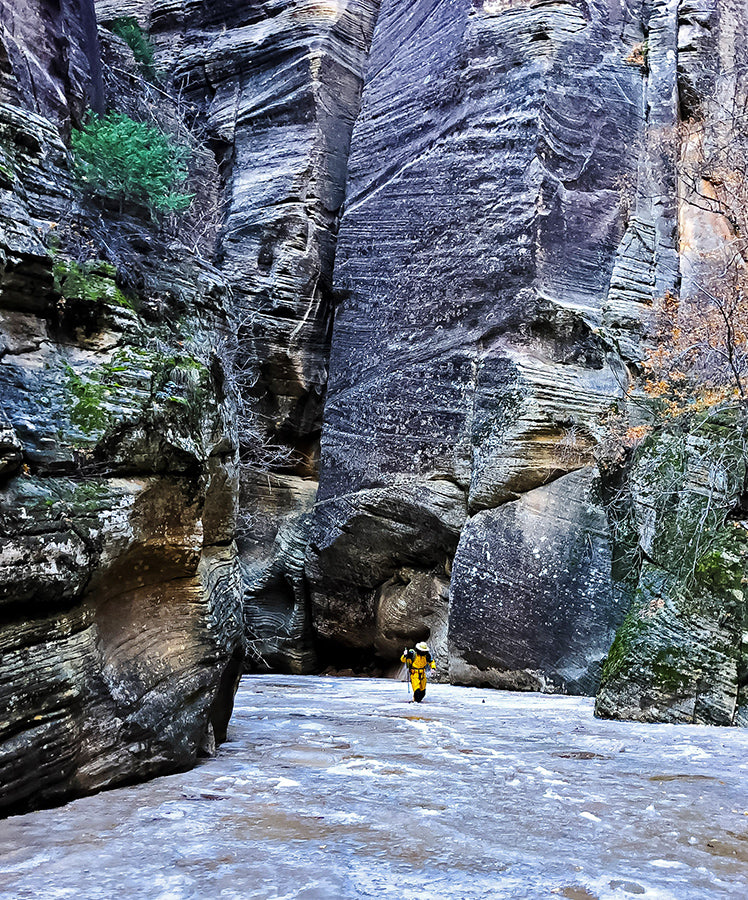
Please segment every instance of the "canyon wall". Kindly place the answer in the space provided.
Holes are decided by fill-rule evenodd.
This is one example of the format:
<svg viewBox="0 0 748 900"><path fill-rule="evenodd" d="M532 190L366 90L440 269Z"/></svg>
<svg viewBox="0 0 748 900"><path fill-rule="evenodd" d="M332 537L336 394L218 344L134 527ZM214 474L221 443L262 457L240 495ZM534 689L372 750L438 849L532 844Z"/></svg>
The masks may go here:
<svg viewBox="0 0 748 900"><path fill-rule="evenodd" d="M115 212L83 202L72 177L67 141L88 107L102 109L105 102L94 11L91 2L36 2L2 5L2 101L0 105L0 378L0 660L0 802L4 810L52 802L76 794L186 766L224 737L244 643L234 537L237 480L235 402L225 390L220 336L230 331L229 287L224 276L177 241L166 238L140 209ZM125 95L129 76L117 88Z"/></svg>
<svg viewBox="0 0 748 900"><path fill-rule="evenodd" d="M695 402L690 398L691 413L674 417L649 435L609 482L610 519L618 548L618 578L629 583L633 602L608 656L596 702L597 714L619 718L724 725L746 725L748 671L746 569L746 530L748 526L745 401L729 404ZM745 306L745 163L748 153L745 112L748 89L748 16L744 5L730 2L686 2L679 4L677 69L681 119L678 175L679 287L677 325L685 336L679 348L677 369L685 368L683 350L708 332L708 347L725 369L721 392L738 393L744 376L743 337ZM720 397L720 384L711 380L712 394ZM735 367L725 364L735 354Z"/></svg>
<svg viewBox="0 0 748 900"><path fill-rule="evenodd" d="M384 3L375 30L361 112L353 133L348 190L335 263L336 310L322 448L320 489L308 559L314 621L323 639L365 647L386 647L390 655L406 641L429 635L452 681L493 686L594 692L602 662L629 600L611 577L611 542L592 450L605 433L605 414L623 397L630 380L620 343L638 344L642 309L678 279L673 165L660 145L677 121L676 4L455 2ZM636 54L648 41L646 64Z"/></svg>
<svg viewBox="0 0 748 900"><path fill-rule="evenodd" d="M344 195L350 135L358 110L364 66L377 8L370 0L276 2L248 3L154 3L136 5L158 49L158 61L169 71L173 89L193 104L219 160L225 187L224 223L217 262L233 291L237 345L236 380L241 451L240 508L237 534L249 654L258 665L312 671L316 659L303 566L318 475L319 446L333 312L331 289L338 216ZM99 2L99 17L122 15L121 3Z"/></svg>
<svg viewBox="0 0 748 900"><path fill-rule="evenodd" d="M618 474L598 467L611 441L611 420L643 421L635 396L658 298L679 292L700 245L722 240L719 216L704 216L679 182L685 120L700 122L715 95L716 75L734 70L744 15L730 3L638 2L580 3L489 2L345 3L133 3L128 7L99 0L100 19L132 12L152 36L173 90L193 106L219 162L225 193L225 218L216 261L233 290L238 434L242 452L237 536L246 638L253 665L309 672L329 664L381 672L396 661L404 643L428 637L441 661L440 676L461 683L594 694L610 645L635 596L635 578L620 575L626 553L609 502Z"/></svg>
<svg viewBox="0 0 748 900"><path fill-rule="evenodd" d="M657 340L655 311L663 297L680 297L681 315L699 315L708 300L702 286L742 250L742 233L709 183L741 178L739 154L729 172L694 163L741 132L746 98L745 8L732 2L385 2L381 4L350 153L348 187L335 261L336 309L321 456L320 484L306 564L318 647L332 655L351 651L394 661L405 643L428 637L440 658L442 676L460 683L595 694L613 636L622 625L597 706L599 715L729 724L742 720L744 599L740 585L744 442L741 421L695 422L686 415L633 457L615 426L622 419L633 432L656 425L657 407L641 391L643 364ZM669 448L674 433L687 449L676 468L641 461ZM726 583L684 582L684 573L724 565ZM614 512L622 489L628 495L630 522ZM681 505L665 502L673 480L680 485ZM625 455L631 468L609 466L611 452ZM642 511L655 504L657 521Z"/></svg>

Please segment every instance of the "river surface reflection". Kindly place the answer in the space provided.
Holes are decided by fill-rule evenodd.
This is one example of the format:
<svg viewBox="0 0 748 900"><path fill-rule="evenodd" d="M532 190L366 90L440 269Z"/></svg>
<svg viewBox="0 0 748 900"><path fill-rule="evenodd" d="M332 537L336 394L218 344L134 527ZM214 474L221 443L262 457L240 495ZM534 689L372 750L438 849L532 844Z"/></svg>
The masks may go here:
<svg viewBox="0 0 748 900"><path fill-rule="evenodd" d="M0 899L187 900L348 900L354 898L438 898L442 900L566 898L577 900L639 897L678 900L748 896L748 730L679 726L648 726L595 720L589 699L490 691L431 684L424 704L409 703L405 683L385 680L253 675L242 680L226 745L192 771L84 798L60 807L0 821Z"/></svg>

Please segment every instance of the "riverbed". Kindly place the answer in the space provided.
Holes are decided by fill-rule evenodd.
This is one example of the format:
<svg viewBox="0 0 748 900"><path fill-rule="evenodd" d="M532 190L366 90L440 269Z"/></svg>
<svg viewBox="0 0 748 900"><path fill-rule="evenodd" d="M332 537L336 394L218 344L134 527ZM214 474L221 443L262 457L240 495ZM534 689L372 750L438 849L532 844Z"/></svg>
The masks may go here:
<svg viewBox="0 0 748 900"><path fill-rule="evenodd" d="M423 704L411 703L405 683L392 680L250 675L241 681L228 739L215 758L203 760L194 770L76 800L66 805L0 821L0 899L151 900L347 900L351 898L460 900L533 898L698 900L748 896L748 732L742 729L636 724L596 720L588 698L513 693L431 684Z"/></svg>

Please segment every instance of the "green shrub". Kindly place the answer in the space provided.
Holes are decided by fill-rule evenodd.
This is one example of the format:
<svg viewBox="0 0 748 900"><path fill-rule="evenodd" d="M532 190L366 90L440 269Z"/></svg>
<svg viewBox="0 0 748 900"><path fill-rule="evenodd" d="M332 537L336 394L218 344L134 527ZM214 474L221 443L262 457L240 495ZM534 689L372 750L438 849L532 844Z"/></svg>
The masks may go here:
<svg viewBox="0 0 748 900"><path fill-rule="evenodd" d="M72 132L71 145L74 156L74 170L85 187L93 193L120 202L130 201L157 211L185 211L192 201L192 195L176 193L176 188L186 179L188 150L175 142L157 128L135 121L120 113L110 112L105 116L91 115L83 128Z"/></svg>
<svg viewBox="0 0 748 900"><path fill-rule="evenodd" d="M127 43L133 52L134 59L140 64L143 75L151 79L156 75L154 64L154 49L150 40L138 24L134 17L119 17L110 24L110 30Z"/></svg>

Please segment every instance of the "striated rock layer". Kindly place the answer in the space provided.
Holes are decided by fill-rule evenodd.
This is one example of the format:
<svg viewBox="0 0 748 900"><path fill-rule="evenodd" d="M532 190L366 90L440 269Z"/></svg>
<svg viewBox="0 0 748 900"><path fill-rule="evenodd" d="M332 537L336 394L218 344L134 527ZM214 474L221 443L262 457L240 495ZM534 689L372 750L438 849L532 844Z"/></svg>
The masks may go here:
<svg viewBox="0 0 748 900"><path fill-rule="evenodd" d="M0 91L4 102L31 108L40 115L68 125L71 114L78 121L87 107L103 112L104 99L97 33L97 19L93 0L28 0L24 3L2 0L0 4Z"/></svg>
<svg viewBox="0 0 748 900"><path fill-rule="evenodd" d="M746 725L746 604L745 600L746 454L744 410L716 406L710 412L708 407L660 426L607 476L611 515L620 563L614 575L632 593L633 603L609 654L595 708L599 715L648 721L694 722L723 725ZM713 293L730 289L734 259L744 269L744 166L748 145L742 112L748 87L748 11L743 4L707 0L681 3L678 10L677 88L683 124L679 130L678 211L680 281L678 323L704 325L713 312ZM741 332L744 315L739 287L737 307L728 300L726 323ZM718 190L721 177L735 190L738 216ZM719 354L730 348L718 329L710 336Z"/></svg>
<svg viewBox="0 0 748 900"><path fill-rule="evenodd" d="M677 167L701 149L713 109L744 94L745 9L727 0L413 0L222 0L96 0L99 23L134 15L153 40L162 86L135 98L142 79L126 43L99 31L89 0L0 2L0 654L0 770L5 808L42 803L188 764L222 739L245 644L251 665L303 672L326 664L387 667L410 641L429 639L445 679L495 687L595 693L599 715L678 721L745 723L744 422L728 416L658 433L621 470L597 467L613 410L638 422L629 394L651 334L653 300L672 291L697 304L701 275L729 244L735 225L693 201ZM76 194L66 147L71 127L107 100L194 131L202 138L198 209L180 235L157 234L138 209L91 209ZM168 114L157 109L171 90Z"/></svg>
<svg viewBox="0 0 748 900"><path fill-rule="evenodd" d="M678 173L690 145L718 130L706 113L710 105L743 102L745 10L729 2L430 2L400 3L383 0L374 35L361 109L352 137L348 189L335 263L336 310L322 445L320 486L307 562L316 632L327 645L395 656L398 643L430 636L441 652L444 675L459 682L594 694L608 649L632 599L636 579L621 569L629 549L609 508L614 487L593 461L611 439L609 417L616 412L636 426L640 408L624 402L651 336L653 300L681 289L697 303L699 273L725 263L713 250L731 229L683 189ZM611 714L618 702L632 715L629 691L644 690L648 677L633 678L632 661L618 687L610 680L597 710ZM704 677L713 687L727 677L735 706L738 679L715 663ZM705 619L711 622L720 603L705 596ZM650 642L665 653L670 646L663 631ZM655 702L646 716L670 715Z"/></svg>
<svg viewBox="0 0 748 900"><path fill-rule="evenodd" d="M748 658L745 574L748 563L748 544L745 502L746 466L746 428L743 416L726 412L702 414L687 430L675 425L648 438L638 451L616 502L618 545L629 550L621 559L625 566L620 574L636 584L635 599L618 633L605 664L596 703L596 714L612 718L723 725L748 724L748 699L745 692Z"/></svg>
<svg viewBox="0 0 748 900"><path fill-rule="evenodd" d="M95 20L91 3L27 4L22 13L3 10L3 97L0 106L0 397L0 778L2 810L51 802L120 782L188 766L224 738L242 651L240 592L233 539L236 497L236 439L234 403L226 390L220 336L228 331L228 286L217 271L178 247L165 244L137 209L117 218L81 203L73 187L65 139L101 90L91 43L80 52Z"/></svg>
<svg viewBox="0 0 748 900"><path fill-rule="evenodd" d="M720 102L737 89L744 12L732 2L660 0L585 2L438 2L205 4L155 1L127 6L152 33L162 63L209 135L223 174L227 215L218 258L234 291L239 435L246 464L241 478L239 535L246 632L256 664L305 671L317 664L395 661L404 643L428 637L440 658L442 676L466 683L593 693L608 649L638 584L623 562L629 551L611 502L617 486L595 466L596 453L609 442L612 412L636 425L638 409L624 400L637 374L652 330L652 302L668 293L694 297L704 249L718 243L726 224L694 204L679 180L679 163L700 143L700 122L716 89ZM122 5L100 0L104 20L123 13Z"/></svg>
<svg viewBox="0 0 748 900"><path fill-rule="evenodd" d="M404 640L430 631L420 610L439 606L450 676L458 681L591 692L625 606L610 577L610 541L590 452L603 433L602 418L627 387L626 369L605 329L614 281L623 302L651 301L656 284L675 277L656 261L674 252L671 212L655 209L636 173L646 162L652 105L662 102L659 70L675 42L675 10L658 9L667 26L656 37L650 27L650 75L628 59L647 27L640 4L419 2L407 4L384 1L375 31L361 109L352 138L348 192L336 255L335 286L340 298L333 334L319 494L308 561L315 625L325 640L362 647L380 642L378 610L405 569L440 579L450 590L407 592L411 625L399 633ZM647 283L641 290L626 260L634 213L649 229ZM648 184L660 175L647 170Z"/></svg>
<svg viewBox="0 0 748 900"><path fill-rule="evenodd" d="M242 446L241 509L238 535L245 600L247 637L257 664L308 672L314 665L307 591L301 572L308 536L308 512L316 490L319 439L326 384L332 314L332 271L339 212L344 196L350 135L359 105L363 71L376 12L373 0L225 2L217 5L183 0L137 5L137 13L152 35L159 64L170 71L175 89L195 107L220 161L225 190L225 218L217 261L233 290L237 354L236 382L239 396L239 436ZM122 15L121 4L102 0L97 5L102 19Z"/></svg>

